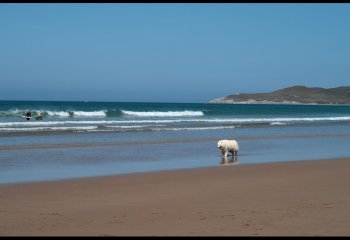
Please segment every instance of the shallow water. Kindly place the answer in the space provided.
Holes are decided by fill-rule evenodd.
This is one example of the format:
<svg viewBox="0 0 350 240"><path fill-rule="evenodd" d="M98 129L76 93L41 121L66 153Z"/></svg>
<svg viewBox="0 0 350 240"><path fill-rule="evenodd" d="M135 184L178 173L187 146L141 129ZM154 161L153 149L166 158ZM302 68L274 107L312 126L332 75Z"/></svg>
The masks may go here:
<svg viewBox="0 0 350 240"><path fill-rule="evenodd" d="M227 129L167 131L133 132L88 132L84 133L72 132L48 134L6 135L0 136L0 183L10 183L49 180L141 172L178 169L229 165L233 167L238 164L250 164L274 162L336 158L349 156L350 135L350 125L346 123L332 123L334 124L304 125L280 125L261 126ZM235 138L239 142L240 150L237 157L233 159L229 156L226 161L216 147L217 140Z"/></svg>

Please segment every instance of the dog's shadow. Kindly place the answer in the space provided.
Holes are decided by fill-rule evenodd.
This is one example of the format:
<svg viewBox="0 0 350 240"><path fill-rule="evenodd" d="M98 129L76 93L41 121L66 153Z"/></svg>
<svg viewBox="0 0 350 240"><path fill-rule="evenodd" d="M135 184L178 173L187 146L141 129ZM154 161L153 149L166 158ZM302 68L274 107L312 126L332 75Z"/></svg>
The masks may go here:
<svg viewBox="0 0 350 240"><path fill-rule="evenodd" d="M235 165L239 164L239 160L237 155L233 155L229 156L222 156L219 162L220 165Z"/></svg>

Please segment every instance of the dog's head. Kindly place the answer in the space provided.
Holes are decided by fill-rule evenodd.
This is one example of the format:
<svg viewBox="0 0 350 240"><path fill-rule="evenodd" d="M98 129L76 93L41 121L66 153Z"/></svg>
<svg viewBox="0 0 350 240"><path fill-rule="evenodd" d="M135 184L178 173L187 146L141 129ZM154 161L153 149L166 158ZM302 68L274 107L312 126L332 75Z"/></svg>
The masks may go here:
<svg viewBox="0 0 350 240"><path fill-rule="evenodd" d="M220 140L219 142L218 140L217 147L218 149L222 149L223 147L222 140Z"/></svg>

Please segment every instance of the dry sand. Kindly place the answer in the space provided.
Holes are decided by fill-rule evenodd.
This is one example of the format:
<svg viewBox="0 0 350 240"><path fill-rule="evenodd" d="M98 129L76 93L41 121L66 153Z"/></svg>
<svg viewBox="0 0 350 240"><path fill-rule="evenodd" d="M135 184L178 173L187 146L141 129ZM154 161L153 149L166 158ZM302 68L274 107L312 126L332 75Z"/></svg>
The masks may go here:
<svg viewBox="0 0 350 240"><path fill-rule="evenodd" d="M0 185L0 236L72 236L76 235L83 236L212 236L346 236L350 236L350 158L339 159L244 165L222 166L206 168L157 172L46 182Z"/></svg>

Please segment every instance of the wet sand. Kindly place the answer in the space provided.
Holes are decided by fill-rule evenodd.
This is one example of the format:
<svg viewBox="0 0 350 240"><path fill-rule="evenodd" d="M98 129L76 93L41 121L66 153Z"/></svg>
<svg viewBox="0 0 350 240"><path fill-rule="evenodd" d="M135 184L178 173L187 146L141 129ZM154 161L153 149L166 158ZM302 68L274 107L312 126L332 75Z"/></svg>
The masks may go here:
<svg viewBox="0 0 350 240"><path fill-rule="evenodd" d="M143 173L44 182L0 185L0 236L210 236L350 236L350 158L337 159L257 164L245 165L241 164L217 167Z"/></svg>

